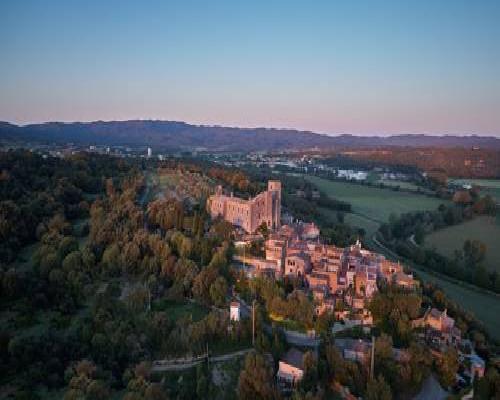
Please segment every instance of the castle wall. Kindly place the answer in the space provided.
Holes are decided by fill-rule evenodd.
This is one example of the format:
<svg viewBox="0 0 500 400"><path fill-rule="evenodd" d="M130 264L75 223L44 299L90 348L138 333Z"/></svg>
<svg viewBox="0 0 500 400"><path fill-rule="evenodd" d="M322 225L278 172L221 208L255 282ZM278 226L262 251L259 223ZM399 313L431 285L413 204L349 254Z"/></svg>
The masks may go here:
<svg viewBox="0 0 500 400"><path fill-rule="evenodd" d="M254 233L264 221L270 230L279 229L281 216L281 183L278 181L268 181L268 190L251 199L247 200L231 196L226 196L222 194L222 188L218 187L215 195L210 197L207 207L212 219L220 216L229 222L244 229L247 233Z"/></svg>

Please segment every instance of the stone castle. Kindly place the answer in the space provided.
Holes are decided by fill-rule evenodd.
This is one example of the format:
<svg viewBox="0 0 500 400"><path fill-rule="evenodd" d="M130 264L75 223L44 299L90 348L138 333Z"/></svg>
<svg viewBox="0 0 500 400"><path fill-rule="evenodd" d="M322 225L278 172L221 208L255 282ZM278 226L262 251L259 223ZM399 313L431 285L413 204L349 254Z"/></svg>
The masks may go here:
<svg viewBox="0 0 500 400"><path fill-rule="evenodd" d="M267 190L248 200L239 198L232 195L228 196L223 194L222 187L218 186L214 195L210 196L207 206L212 219L220 216L225 220L243 229L248 233L254 233L263 222L267 225L268 229L274 230L280 228L281 212L281 181L269 180Z"/></svg>

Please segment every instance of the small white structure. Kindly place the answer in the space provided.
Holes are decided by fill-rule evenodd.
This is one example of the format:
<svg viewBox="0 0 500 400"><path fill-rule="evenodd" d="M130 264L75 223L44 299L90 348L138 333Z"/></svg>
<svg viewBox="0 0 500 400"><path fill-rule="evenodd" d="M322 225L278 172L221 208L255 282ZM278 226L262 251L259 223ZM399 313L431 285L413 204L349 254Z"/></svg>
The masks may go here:
<svg viewBox="0 0 500 400"><path fill-rule="evenodd" d="M152 150L149 146L147 149L147 157L150 158L152 157Z"/></svg>
<svg viewBox="0 0 500 400"><path fill-rule="evenodd" d="M240 319L240 303L235 301L232 301L230 305L230 320L233 321L239 321Z"/></svg>
<svg viewBox="0 0 500 400"><path fill-rule="evenodd" d="M348 180L351 180L362 181L367 179L368 173L364 171L345 170L339 169L337 172L337 176L340 178L344 178Z"/></svg>

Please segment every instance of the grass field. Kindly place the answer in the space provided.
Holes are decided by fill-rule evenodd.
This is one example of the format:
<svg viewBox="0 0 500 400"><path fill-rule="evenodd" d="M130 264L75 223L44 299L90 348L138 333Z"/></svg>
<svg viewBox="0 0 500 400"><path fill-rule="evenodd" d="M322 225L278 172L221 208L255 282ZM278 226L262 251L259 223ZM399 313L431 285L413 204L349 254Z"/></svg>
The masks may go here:
<svg viewBox="0 0 500 400"><path fill-rule="evenodd" d="M396 191L389 189L385 189L346 182L332 181L312 176L306 176L305 178L314 184L322 191L332 198L348 202L352 205L354 213L365 217L379 223L387 222L391 213L398 214L414 211L423 210L435 210L438 206L447 201L440 199L412 193Z"/></svg>
<svg viewBox="0 0 500 400"><path fill-rule="evenodd" d="M429 248L435 247L442 254L449 257L453 257L454 251L462 249L463 243L468 239L473 239L481 241L487 246L485 266L492 270L496 270L500 273L500 222L499 218L484 216L474 218L474 219L458 225L452 226L434 232L425 237L425 246Z"/></svg>

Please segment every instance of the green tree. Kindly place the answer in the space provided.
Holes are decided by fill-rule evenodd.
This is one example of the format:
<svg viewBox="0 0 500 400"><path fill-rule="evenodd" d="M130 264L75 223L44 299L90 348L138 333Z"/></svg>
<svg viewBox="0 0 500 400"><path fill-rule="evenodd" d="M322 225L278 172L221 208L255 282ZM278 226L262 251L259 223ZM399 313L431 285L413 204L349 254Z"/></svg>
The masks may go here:
<svg viewBox="0 0 500 400"><path fill-rule="evenodd" d="M437 362L437 369L439 377L441 384L445 387L449 387L455 383L455 379L459 366L458 355L456 350L452 348L448 348L442 355L442 356Z"/></svg>
<svg viewBox="0 0 500 400"><path fill-rule="evenodd" d="M225 277L219 276L210 287L210 296L212 301L215 306L219 307L223 307L226 303L226 299L228 291L228 287Z"/></svg>
<svg viewBox="0 0 500 400"><path fill-rule="evenodd" d="M386 382L383 376L379 374L378 378L372 379L368 382L365 399L369 400L391 400L392 398L391 388Z"/></svg>
<svg viewBox="0 0 500 400"><path fill-rule="evenodd" d="M486 245L478 240L467 240L464 242L463 249L465 265L470 268L474 268L484 260L486 253Z"/></svg>
<svg viewBox="0 0 500 400"><path fill-rule="evenodd" d="M101 400L108 399L110 394L108 388L104 382L95 378L97 368L93 362L86 360L82 360L76 364L73 371L69 373L73 375L68 385L68 389L64 396L64 400L92 400L90 399Z"/></svg>
<svg viewBox="0 0 500 400"><path fill-rule="evenodd" d="M317 361L314 355L310 350L303 355L304 375L302 380L299 385L307 392L313 390L317 386L318 380L318 370Z"/></svg>
<svg viewBox="0 0 500 400"><path fill-rule="evenodd" d="M255 399L270 400L277 398L277 392L273 385L274 377L271 369L262 355L255 352L251 352L246 357L244 365L239 377L238 386L238 395L240 400L253 400Z"/></svg>

